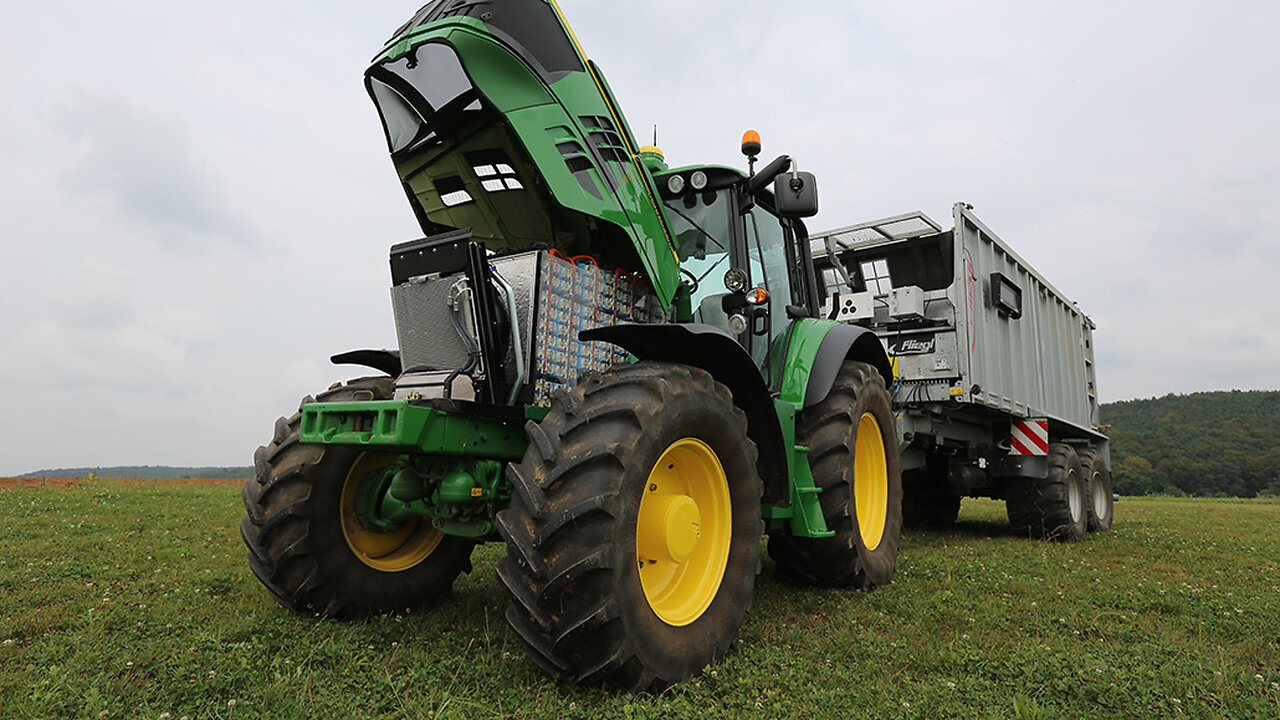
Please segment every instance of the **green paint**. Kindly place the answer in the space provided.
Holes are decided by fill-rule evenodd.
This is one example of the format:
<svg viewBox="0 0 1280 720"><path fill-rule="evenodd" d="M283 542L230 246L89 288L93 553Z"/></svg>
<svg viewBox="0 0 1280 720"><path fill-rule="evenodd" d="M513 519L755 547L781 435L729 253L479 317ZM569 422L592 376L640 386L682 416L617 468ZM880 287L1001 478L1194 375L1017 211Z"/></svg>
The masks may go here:
<svg viewBox="0 0 1280 720"><path fill-rule="evenodd" d="M775 399L774 404L782 431L784 446L789 450L790 506L786 508L767 508L766 517L772 528L788 527L794 536L819 538L834 536L834 532L827 528L819 500L820 489L815 486L808 460L809 448L795 444L795 420L798 409L794 404L782 399Z"/></svg>
<svg viewBox="0 0 1280 720"><path fill-rule="evenodd" d="M430 518L435 527L445 533L478 539L493 536L490 508L505 506L511 495L503 474L503 463L494 460L439 456L403 456L385 470L383 479L363 501L365 518L372 524L387 531L397 531L407 521L420 517Z"/></svg>
<svg viewBox="0 0 1280 720"><path fill-rule="evenodd" d="M836 323L831 321L810 319L798 319L791 324L789 341L786 346L786 355L778 385L779 397L795 406L798 412L802 408L812 368L822 342Z"/></svg>
<svg viewBox="0 0 1280 720"><path fill-rule="evenodd" d="M527 443L522 420L497 418L446 412L426 407L412 405L406 401L367 401L362 402L310 403L302 408L300 440L304 443L359 445L380 450L508 460L518 460L523 456Z"/></svg>
<svg viewBox="0 0 1280 720"><path fill-rule="evenodd" d="M795 417L804 408L804 400L814 361L821 343L835 323L822 320L800 319L792 322L788 330L788 342L773 344L774 351L785 347L786 356L782 364L779 380L779 396L774 402L783 436L784 446L789 450L790 496L791 506L787 508L770 508L766 518L774 528L789 527L792 534L802 537L831 537L835 533L826 527L819 500L821 489L815 486L808 458L809 448L796 444L795 429Z"/></svg>
<svg viewBox="0 0 1280 720"><path fill-rule="evenodd" d="M394 68L404 78L417 77L407 63L431 61L447 69L459 64L487 110L475 112L437 134L445 143L423 142L393 154L393 162L428 235L446 228L472 227L473 236L493 248L527 246L540 241L571 254L591 253L612 266L645 271L665 308L670 306L678 285L678 264L651 174L641 161L634 137L598 68L582 57L582 69L563 72L536 72L513 46L497 38L483 21L453 17L412 29L394 39L377 57L368 72L372 84L381 67ZM501 152L518 179L519 187L504 187L495 192L487 189L474 164L477 154ZM461 182L471 201L445 204L440 187ZM428 124L434 123L431 102L408 99ZM396 114L396 103L374 99L385 119ZM565 37L539 40L573 44L566 27L559 26ZM439 52L446 47L456 61Z"/></svg>
<svg viewBox="0 0 1280 720"><path fill-rule="evenodd" d="M739 168L688 166L671 171L657 154L642 154L617 100L599 69L586 57L553 4L531 3L524 11L552 8L556 18L541 26L540 37L524 27L497 32L500 11L478 17L451 17L407 30L385 46L365 75L389 132L393 163L426 233L470 227L474 238L495 249L545 243L569 255L590 254L607 267L644 270L663 304L681 321L691 321L696 304L680 281L679 261L653 172L665 176L701 168L733 204L745 176ZM413 516L428 516L444 532L480 538L493 532L484 509L499 506L511 495L501 474L501 462L520 460L528 443L522 426L525 419L541 421L546 408L525 408L524 419L503 419L442 412L399 401L312 404L303 409L302 442L367 446L407 454L388 471L371 515L391 525ZM788 326L770 342L769 379L789 464L790 506L765 509L771 527L806 537L829 537L808 460L808 448L796 445L795 428L820 343L835 323L809 319L774 318ZM734 220L721 240L743 247L744 223ZM499 162L516 184L493 184ZM553 70L545 69L545 57L559 57ZM395 87L405 102L387 93Z"/></svg>
<svg viewBox="0 0 1280 720"><path fill-rule="evenodd" d="M692 322L693 317L692 296L687 285L681 284L678 288L674 301L677 322Z"/></svg>

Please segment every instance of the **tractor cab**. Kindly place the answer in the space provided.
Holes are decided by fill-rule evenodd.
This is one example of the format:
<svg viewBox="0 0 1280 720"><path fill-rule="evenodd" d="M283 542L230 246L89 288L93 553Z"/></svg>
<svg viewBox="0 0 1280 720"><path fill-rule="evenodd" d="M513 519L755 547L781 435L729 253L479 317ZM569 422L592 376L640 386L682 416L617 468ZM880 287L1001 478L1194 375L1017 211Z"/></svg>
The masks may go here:
<svg viewBox="0 0 1280 720"><path fill-rule="evenodd" d="M779 209L776 191L766 187L774 178L747 174L737 169L719 166L689 166L669 170L662 168L655 176L667 225L671 229L689 302L689 320L718 327L739 339L762 370L768 370L770 353L793 319L813 316L817 304L807 232L800 217L813 212L792 206ZM817 203L813 176L804 174L813 196L805 202ZM790 173L784 169L777 180L789 186ZM773 173L783 164L775 160ZM758 135L753 149L758 153Z"/></svg>

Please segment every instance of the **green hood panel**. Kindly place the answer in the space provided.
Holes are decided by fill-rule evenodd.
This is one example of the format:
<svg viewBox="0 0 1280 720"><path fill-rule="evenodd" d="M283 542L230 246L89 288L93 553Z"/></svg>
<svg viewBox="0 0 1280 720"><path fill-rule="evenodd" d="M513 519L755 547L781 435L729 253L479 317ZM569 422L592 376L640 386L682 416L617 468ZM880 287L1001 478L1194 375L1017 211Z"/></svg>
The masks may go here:
<svg viewBox="0 0 1280 720"><path fill-rule="evenodd" d="M474 237L493 249L524 247L543 242L568 256L591 254L607 266L646 272L665 307L670 305L678 283L678 265L651 175L639 162L637 145L601 74L581 53L554 5L541 0L512 0L476 4L442 0L423 7L383 50L366 73L366 85L381 115L393 162L424 233L429 234L470 227Z"/></svg>

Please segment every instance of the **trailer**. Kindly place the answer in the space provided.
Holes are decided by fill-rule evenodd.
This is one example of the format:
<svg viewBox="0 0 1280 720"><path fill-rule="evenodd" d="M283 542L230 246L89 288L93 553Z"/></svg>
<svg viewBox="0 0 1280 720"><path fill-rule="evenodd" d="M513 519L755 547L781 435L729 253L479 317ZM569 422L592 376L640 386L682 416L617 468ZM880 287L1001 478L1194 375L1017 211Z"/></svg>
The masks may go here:
<svg viewBox="0 0 1280 720"><path fill-rule="evenodd" d="M1078 541L1089 531L1106 531L1113 522L1109 443L1100 426L1093 344L1094 322L975 215L967 203L954 204L952 228L946 229L920 211L813 234L811 240L825 317L871 328L885 345L894 367L892 394L900 442L904 522L909 525L953 523L963 496L1005 499L1014 530L1032 536Z"/></svg>

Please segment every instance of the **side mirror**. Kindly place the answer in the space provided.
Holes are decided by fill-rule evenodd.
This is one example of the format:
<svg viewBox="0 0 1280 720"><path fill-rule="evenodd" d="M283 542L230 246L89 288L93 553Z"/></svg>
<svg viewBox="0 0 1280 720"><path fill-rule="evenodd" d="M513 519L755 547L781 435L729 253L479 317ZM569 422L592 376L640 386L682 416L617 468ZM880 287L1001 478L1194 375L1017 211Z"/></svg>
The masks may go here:
<svg viewBox="0 0 1280 720"><path fill-rule="evenodd" d="M819 210L816 179L811 172L784 172L775 179L773 188L776 207L779 215L790 218L805 218L815 216Z"/></svg>

